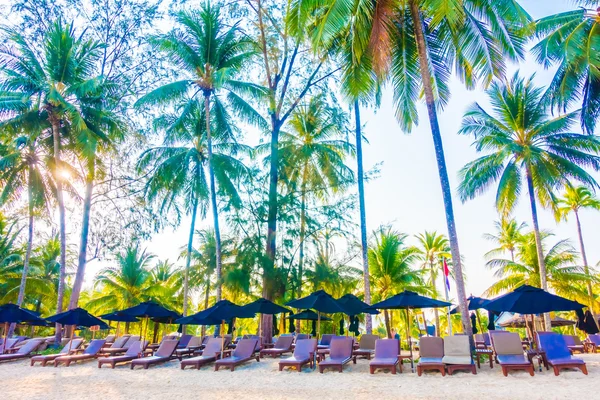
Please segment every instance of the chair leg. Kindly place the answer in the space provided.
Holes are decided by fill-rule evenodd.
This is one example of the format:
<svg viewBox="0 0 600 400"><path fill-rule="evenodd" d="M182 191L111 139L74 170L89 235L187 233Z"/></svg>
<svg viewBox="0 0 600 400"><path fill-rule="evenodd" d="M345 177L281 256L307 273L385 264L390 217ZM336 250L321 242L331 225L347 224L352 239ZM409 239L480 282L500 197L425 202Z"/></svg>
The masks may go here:
<svg viewBox="0 0 600 400"><path fill-rule="evenodd" d="M505 377L509 376L508 375L508 372L505 366L500 367L502 368L502 372Z"/></svg>
<svg viewBox="0 0 600 400"><path fill-rule="evenodd" d="M397 371L397 369L396 365L395 365L391 367L391 373L395 375L396 375Z"/></svg>
<svg viewBox="0 0 600 400"><path fill-rule="evenodd" d="M580 370L585 374L583 375L588 375L587 366L584 364L579 366Z"/></svg>
<svg viewBox="0 0 600 400"><path fill-rule="evenodd" d="M417 366L417 372L418 376L422 376L422 372L423 372L421 367L419 366Z"/></svg>
<svg viewBox="0 0 600 400"><path fill-rule="evenodd" d="M534 374L535 374L533 365L532 364L529 368L528 366L528 370L530 374L530 376L534 376Z"/></svg>
<svg viewBox="0 0 600 400"><path fill-rule="evenodd" d="M554 375L557 376L559 376L560 370L558 366L553 366Z"/></svg>

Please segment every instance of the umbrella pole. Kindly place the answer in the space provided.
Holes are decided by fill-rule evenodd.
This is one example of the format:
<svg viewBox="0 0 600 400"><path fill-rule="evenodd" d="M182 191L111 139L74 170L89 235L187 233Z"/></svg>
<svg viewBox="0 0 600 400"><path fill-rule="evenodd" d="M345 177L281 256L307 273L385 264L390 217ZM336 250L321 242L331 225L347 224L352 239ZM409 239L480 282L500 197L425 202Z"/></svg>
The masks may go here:
<svg viewBox="0 0 600 400"><path fill-rule="evenodd" d="M411 327L410 319L409 308L406 309L407 319L407 337L410 353L411 365L411 369L414 374L414 362L413 358L412 341L410 337L410 325Z"/></svg>
<svg viewBox="0 0 600 400"><path fill-rule="evenodd" d="M317 329L317 344L320 339L320 326L321 318L320 311L318 311Z"/></svg>
<svg viewBox="0 0 600 400"><path fill-rule="evenodd" d="M9 326L8 322L5 322L4 327L4 334L3 349L2 354L6 351L6 347L8 335L8 326Z"/></svg>
<svg viewBox="0 0 600 400"><path fill-rule="evenodd" d="M117 321L116 331L115 335L115 339L118 338L119 335L119 331L120 321Z"/></svg>
<svg viewBox="0 0 600 400"><path fill-rule="evenodd" d="M223 358L224 344L224 320L222 320L221 323L220 331L221 339L221 359Z"/></svg>

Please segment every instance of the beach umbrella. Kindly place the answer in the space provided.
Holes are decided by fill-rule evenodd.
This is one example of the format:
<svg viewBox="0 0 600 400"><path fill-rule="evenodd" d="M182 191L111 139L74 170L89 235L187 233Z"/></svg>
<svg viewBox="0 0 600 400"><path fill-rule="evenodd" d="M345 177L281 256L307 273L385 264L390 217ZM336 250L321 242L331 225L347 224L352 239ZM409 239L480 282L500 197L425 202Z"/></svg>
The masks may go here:
<svg viewBox="0 0 600 400"><path fill-rule="evenodd" d="M503 327L522 328L526 327L527 321L525 315L515 314L513 317L499 324L499 326ZM569 320L559 317L551 318L551 327L561 327L575 325L577 322Z"/></svg>
<svg viewBox="0 0 600 400"><path fill-rule="evenodd" d="M320 332L320 323L321 319L319 318L321 313L328 313L328 314L341 312L342 313L346 312L342 305L337 302L337 300L323 290L319 290L303 298L290 301L285 305L298 309L312 309L317 311L317 339Z"/></svg>
<svg viewBox="0 0 600 400"><path fill-rule="evenodd" d="M345 311L344 313L349 316L350 321L349 324L352 325L352 318L360 314L364 313L368 313L374 315L379 314L379 311L366 309L370 306L368 304L362 301L352 294L347 294L337 299L338 304L342 305ZM346 336L351 329L349 328L346 334Z"/></svg>
<svg viewBox="0 0 600 400"><path fill-rule="evenodd" d="M264 314L273 315L281 313L288 313L292 311L271 301L263 298L260 298L250 303L242 306L245 310L253 312L255 314L260 314L259 321L259 336L262 336L262 315ZM273 326L275 327L276 323L274 321Z"/></svg>
<svg viewBox="0 0 600 400"><path fill-rule="evenodd" d="M494 299L490 300L487 306L491 311L500 312L504 311L522 314L539 314L548 313L554 311L572 311L585 307L583 304L552 294L542 289L523 284L512 292L500 296Z"/></svg>
<svg viewBox="0 0 600 400"><path fill-rule="evenodd" d="M119 314L132 316L140 318L144 318L146 322L146 331L147 331L149 319L154 318L175 318L180 315L173 311L166 308L155 302L151 301L147 301L141 303L137 305L117 312ZM141 340L143 341L146 335L142 330ZM142 329L143 327L143 321L142 323Z"/></svg>
<svg viewBox="0 0 600 400"><path fill-rule="evenodd" d="M78 307L46 318L49 322L58 323L62 325L70 325L83 327L87 327L98 326L102 329L109 329L109 326L105 322L89 313L87 310Z"/></svg>
<svg viewBox="0 0 600 400"><path fill-rule="evenodd" d="M287 319L294 320L306 320L317 321L319 318L319 314L311 310L305 310L296 314L292 314L287 317ZM320 318L321 321L331 321L332 319L328 317L321 315Z"/></svg>
<svg viewBox="0 0 600 400"><path fill-rule="evenodd" d="M120 322L139 322L139 319L137 317L125 314L121 314L118 312L114 312L102 315L98 317L104 320L117 322L116 335L117 337L119 334L119 328Z"/></svg>
<svg viewBox="0 0 600 400"><path fill-rule="evenodd" d="M475 311L479 309L486 309L487 311L487 304L488 304L490 300L479 297L473 296L469 296L467 299L468 306L468 310L473 311ZM455 314L460 312L459 307L454 307L450 312L450 314Z"/></svg>
<svg viewBox="0 0 600 400"><path fill-rule="evenodd" d="M414 373L414 364L412 350L412 344L410 338L410 309L434 308L451 306L451 303L430 298L423 296L411 291L406 290L398 294L380 302L374 304L366 308L365 310L369 310L376 309L380 310L385 309L405 309L407 317L407 338L409 341L409 346L411 358L411 368Z"/></svg>
<svg viewBox="0 0 600 400"><path fill-rule="evenodd" d="M27 323L33 325L38 324L42 324L46 325L46 321L45 321L31 311L22 308L12 303L8 303L0 306L0 323L4 323L4 337L2 353L5 351L8 332L9 324L14 323Z"/></svg>

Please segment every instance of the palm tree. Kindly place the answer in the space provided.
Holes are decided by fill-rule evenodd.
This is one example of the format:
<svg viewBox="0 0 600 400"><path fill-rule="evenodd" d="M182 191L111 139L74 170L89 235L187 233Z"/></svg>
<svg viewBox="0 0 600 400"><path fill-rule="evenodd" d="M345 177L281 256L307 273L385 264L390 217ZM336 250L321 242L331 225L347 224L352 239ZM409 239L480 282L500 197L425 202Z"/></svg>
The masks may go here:
<svg viewBox="0 0 600 400"><path fill-rule="evenodd" d="M432 295L437 298L439 295L436 284L439 270L439 263L442 258L448 259L451 257L450 248L447 237L434 231L432 232L426 231L422 234L415 235L419 244L417 248L420 254L419 257L422 263L420 268L425 272L429 272L429 281L428 283L432 290ZM434 309L436 328L436 335L440 336L440 320L438 310Z"/></svg>
<svg viewBox="0 0 600 400"><path fill-rule="evenodd" d="M587 0L576 0L581 6L576 10L560 13L542 18L535 23L537 38L541 40L533 47L532 52L540 63L546 68L558 64L555 74L545 93L545 97L548 103L559 112L569 109L574 103L581 101L581 107L580 122L583 129L589 134L593 134L600 114L600 92L598 88L598 72L600 68L600 60L597 56L597 52L590 50L596 47L600 36L600 30L599 9L587 9L586 6L597 7L597 1Z"/></svg>
<svg viewBox="0 0 600 400"><path fill-rule="evenodd" d="M20 267L22 263L23 255L21 250L17 245L17 241L21 230L17 225L17 221L7 217L0 210L0 295L5 303L7 295L11 295L14 287L18 286L11 282L20 277Z"/></svg>
<svg viewBox="0 0 600 400"><path fill-rule="evenodd" d="M511 260L515 262L515 254L516 248L522 236L522 232L526 225L525 223L518 223L514 218L502 217L500 221L496 221L494 224L496 228L496 234L483 234L484 238L497 244L497 248L493 249L486 253L485 257L492 257L506 251L510 252Z"/></svg>
<svg viewBox="0 0 600 400"><path fill-rule="evenodd" d="M540 275L536 238L535 233L531 232L522 236L517 247L516 256L517 261L502 259L491 259L485 264L493 270L497 281L486 290L485 295L493 296L510 291L524 284L540 287L542 279ZM576 251L567 240L562 240L551 246L544 256L547 273L548 286L554 290L558 295L585 302L588 297L584 288L573 283L580 282L597 281L597 278L587 276L583 268L575 265L578 255ZM540 235L543 241L553 235L549 233L542 231Z"/></svg>
<svg viewBox="0 0 600 400"><path fill-rule="evenodd" d="M59 214L61 253L60 259L61 275L58 293L57 312L62 312L65 287L66 265L66 222L63 189L64 181L62 172L66 167L61 158L62 137L68 132L76 134L87 134L91 129L83 115L85 106L81 100L96 93L100 84L100 79L94 75L95 62L99 57L100 43L76 35L73 25L57 20L51 26L44 39L41 53L31 46L22 34L10 29L7 36L9 45L0 52L1 71L5 78L0 84L0 107L2 111L18 114L35 107L50 124L53 141L54 162L53 171ZM57 337L61 336L58 328Z"/></svg>
<svg viewBox="0 0 600 400"><path fill-rule="evenodd" d="M305 241L307 237L307 203L310 196L323 199L332 194L338 193L354 181L354 175L352 171L345 163L346 157L352 154L352 146L342 138L342 132L340 128L342 122L336 110L327 105L323 96L316 96L311 98L308 104L298 106L288 122L289 130L281 132L279 150L281 166L280 178L282 183L286 184L292 192L299 192L300 200L300 216L299 255L297 277L297 295L299 299L302 295L302 286L303 268L305 253Z"/></svg>
<svg viewBox="0 0 600 400"><path fill-rule="evenodd" d="M298 8L310 16L311 10L310 5L327 9L316 15L323 15L321 24L312 34L312 40L317 43L328 43L337 39L340 32L348 32L344 39L354 51L346 52L347 57L354 58L360 62L346 63L350 71L360 76L358 87L366 88L375 81L369 78L371 68L381 80L389 76L392 82L399 123L404 130L409 131L418 121L416 103L421 95L425 98L433 139L442 192L457 291L463 324L470 338L471 330L467 309L466 296L450 187L437 111L447 103L449 97L448 82L453 69L468 88L473 88L478 81L488 85L494 76L503 77L506 68L505 59L514 61L523 57L525 50L524 36L530 23L530 17L515 1L495 2L482 2L475 0L462 0L450 6L446 0L423 1L419 0L398 1L394 0L385 0L374 2L331 0L327 2L303 0ZM343 30L349 21L356 26L351 30Z"/></svg>
<svg viewBox="0 0 600 400"><path fill-rule="evenodd" d="M250 92L259 90L257 86L235 80L236 76L254 54L254 50L249 39L240 35L239 27L226 25L220 16L220 6L213 6L207 1L199 11L186 11L178 13L174 18L181 28L153 39L154 46L170 58L181 72L189 78L167 84L147 94L137 102L138 106L144 104L169 104L187 97L191 105L200 102L199 96L203 96L203 104L209 176L210 202L216 239L216 266L217 282L221 281L222 267L221 240L217 203L217 190L215 184L215 167L213 157L213 149L211 125L211 118L218 120L225 116L225 105L217 94L223 90L227 91L227 101L241 115L256 115L246 103L234 91ZM189 259L186 265L186 285L184 289L184 316L187 310L187 283L189 271ZM221 284L217 283L217 299L221 300ZM195 228L191 227L190 233L191 237Z"/></svg>
<svg viewBox="0 0 600 400"><path fill-rule="evenodd" d="M563 186L571 179L596 187L596 181L582 167L600 168L600 158L596 155L600 149L600 141L597 137L568 132L569 128L577 117L577 112L568 113L551 119L547 117L541 98L542 89L535 87L530 79L525 80L516 73L508 83L494 82L488 92L495 115L488 114L479 104L474 104L465 114L460 133L474 135L476 150L487 154L467 164L460 172L459 196L463 202L482 193L498 180L496 207L503 215L508 215L513 209L521 192L524 178L528 189L535 239L537 247L541 288L548 290L544 253L538 221L537 200L544 206L550 205L554 190ZM547 329L550 321L546 317Z"/></svg>
<svg viewBox="0 0 600 400"><path fill-rule="evenodd" d="M568 183L565 188L565 192L562 198L557 199L554 207L556 220L559 221L562 219L566 221L570 213L574 213L577 226L580 249L584 270L586 275L591 276L585 249L579 213L581 209L586 208L600 210L600 200L597 199L588 188L581 186L576 187ZM595 298L593 293L591 281L587 281L588 301L591 311L594 315L594 320L597 321L596 315L594 311L595 307Z"/></svg>
<svg viewBox="0 0 600 400"><path fill-rule="evenodd" d="M382 300L404 290L410 290L422 293L426 293L432 290L425 284L421 276L421 271L412 268L413 264L418 260L419 252L415 247L406 247L405 242L407 235L394 231L390 228L380 227L373 235L373 242L368 250L371 284L374 291L374 301ZM384 318L388 337L391 337L391 329L392 325L388 311L384 309Z"/></svg>

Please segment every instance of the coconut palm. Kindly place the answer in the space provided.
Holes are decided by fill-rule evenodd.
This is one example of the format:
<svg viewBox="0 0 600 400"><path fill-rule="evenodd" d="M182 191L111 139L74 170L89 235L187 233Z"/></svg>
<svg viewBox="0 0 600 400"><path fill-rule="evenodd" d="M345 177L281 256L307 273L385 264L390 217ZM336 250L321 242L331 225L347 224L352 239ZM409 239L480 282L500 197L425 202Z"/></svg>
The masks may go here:
<svg viewBox="0 0 600 400"><path fill-rule="evenodd" d="M518 223L514 218L502 217L499 221L495 221L496 234L483 234L484 238L497 244L499 246L487 252L485 256L489 258L501 254L506 251L510 252L511 260L515 262L515 253L517 245L521 238L523 229L525 229L526 225L525 223Z"/></svg>
<svg viewBox="0 0 600 400"><path fill-rule="evenodd" d="M12 291L18 285L13 282L21 278L20 272L23 256L21 249L17 245L17 241L21 230L17 225L17 221L8 218L0 210L0 295L5 303L7 295L12 295Z"/></svg>
<svg viewBox="0 0 600 400"><path fill-rule="evenodd" d="M554 206L555 210L555 216L557 221L563 220L567 220L569 215L573 213L576 220L581 256L583 263L584 270L586 275L591 276L585 249L579 213L580 210L585 208L597 210L600 210L600 202L589 189L583 186L574 186L567 183L563 196L557 199ZM596 304L591 282L587 281L588 301L591 311L595 314Z"/></svg>
<svg viewBox="0 0 600 400"><path fill-rule="evenodd" d="M53 142L54 165L52 170L56 187L56 195L58 206L61 249L61 275L58 293L57 313L62 311L65 288L66 264L66 225L63 189L65 179L62 171L66 167L61 158L64 136L68 133L80 137L94 136L98 132L85 117L87 105L82 100L96 94L102 84L101 79L95 75L95 64L99 57L101 44L77 35L73 26L58 20L52 24L44 39L41 52L30 45L22 34L13 30L7 30L7 45L0 53L0 62L3 79L0 83L0 110L19 120L22 113L32 109L40 111L42 119L47 120L51 127ZM61 336L58 328L56 336ZM93 114L90 109L87 114Z"/></svg>
<svg viewBox="0 0 600 400"><path fill-rule="evenodd" d="M540 275L536 237L535 233L531 232L522 236L517 247L516 256L516 261L505 259L491 259L485 265L493 270L497 281L486 290L485 295L493 296L513 290L524 284L540 287L542 279ZM578 301L586 302L588 298L585 287L575 284L575 282L596 282L598 278L591 278L587 275L582 267L576 265L578 255L576 250L571 245L568 240L561 240L549 248L544 255L547 272L547 278L548 286L557 294ZM553 236L549 233L542 231L540 235L543 241Z"/></svg>
<svg viewBox="0 0 600 400"><path fill-rule="evenodd" d="M203 104L208 168L209 172L210 206L212 210L217 249L216 260L217 282L221 282L222 266L221 239L217 203L217 190L215 182L215 167L213 157L211 119L218 120L224 118L226 105L224 100L220 97L220 92L226 92L226 100L240 115L256 121L257 115L235 92L254 92L259 90L258 86L235 80L240 71L254 54L254 50L249 39L241 35L238 26L228 26L221 17L219 5L212 5L207 1L199 11L184 11L176 14L175 20L180 28L164 35L154 38L152 42L155 48L166 55L186 77L158 88L144 96L137 103L138 107L145 104L169 104L186 99L197 108L202 96ZM187 310L187 285L184 296L184 315ZM221 300L221 284L217 283L217 299ZM232 130L222 132L234 135ZM189 262L185 270L189 272ZM193 227L189 235L193 235ZM182 114L188 110L184 108Z"/></svg>
<svg viewBox="0 0 600 400"><path fill-rule="evenodd" d="M405 246L406 235L395 231L390 228L380 227L373 235L373 241L369 249L369 261L371 284L375 301L383 300L403 290L410 290L421 293L430 293L431 289L422 278L422 271L413 268L414 263L418 260L419 252L416 248ZM388 311L384 310L385 324L389 338L391 336L391 325Z"/></svg>
<svg viewBox="0 0 600 400"><path fill-rule="evenodd" d="M325 199L328 195L338 193L354 182L354 175L352 171L345 163L347 157L352 154L352 145L343 139L341 128L343 122L335 109L328 106L323 96L316 96L311 98L307 104L298 106L288 122L288 130L281 132L279 150L281 165L280 180L289 188L292 193L298 193L300 200L300 225L297 280L298 299L302 296L302 283L307 223L307 207L310 198ZM268 151L268 145L263 148Z"/></svg>
<svg viewBox="0 0 600 400"><path fill-rule="evenodd" d="M580 124L587 133L593 134L600 114L600 91L598 82L600 78L600 58L597 51L593 51L600 39L600 10L586 7L590 6L597 7L598 2L594 0L577 0L574 2L581 5L578 9L549 16L539 19L535 24L537 38L541 40L532 48L532 52L536 57L538 62L548 68L554 65L558 65L554 76L545 93L546 101L559 112L569 109L572 105L581 101Z"/></svg>
<svg viewBox="0 0 600 400"><path fill-rule="evenodd" d="M488 153L468 164L460 170L459 196L463 202L484 192L493 184L497 182L496 208L504 215L508 215L513 209L521 193L523 184L527 186L538 255L540 284L543 289L548 289L544 252L538 221L537 200L544 206L549 206L555 190L563 186L571 179L592 186L598 186L593 177L581 167L600 169L600 157L596 156L600 148L600 140L596 137L569 132L569 128L577 118L578 112L568 113L549 119L542 104L542 89L535 87L530 79L525 80L516 73L507 83L494 82L488 92L494 114L488 114L478 103L471 106L464 117L460 133L473 135L476 151Z"/></svg>
<svg viewBox="0 0 600 400"><path fill-rule="evenodd" d="M431 293L435 298L439 297L439 293L437 289L437 278L440 271L439 264L442 259L449 259L451 255L449 243L447 237L434 231L432 232L425 231L424 233L416 235L418 242L417 249L419 253L419 258L421 262L421 268L424 273L428 273L429 278L427 283L431 289ZM436 328L436 333L439 337L441 333L440 328L440 320L438 310L434 309Z"/></svg>

